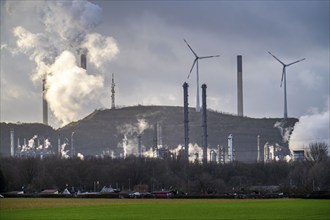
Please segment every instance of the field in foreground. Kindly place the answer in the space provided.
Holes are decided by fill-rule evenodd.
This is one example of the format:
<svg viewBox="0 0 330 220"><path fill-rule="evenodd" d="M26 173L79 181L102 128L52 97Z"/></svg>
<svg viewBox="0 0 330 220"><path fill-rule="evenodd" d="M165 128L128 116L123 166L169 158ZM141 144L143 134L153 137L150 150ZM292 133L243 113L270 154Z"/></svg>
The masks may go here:
<svg viewBox="0 0 330 220"><path fill-rule="evenodd" d="M291 199L263 200L220 200L216 199L208 200L193 200L163 199L165 200L150 199L146 200L142 199L49 199L37 198L33 199L17 198L6 198L0 200L0 219L6 220L17 219L21 220L28 219L38 220L39 219L45 219L49 220L56 219L77 219L81 220L90 219L133 219L137 220L160 219L200 219L213 219L239 219L260 219L265 220L269 219L312 220L330 220L330 200L313 200Z"/></svg>

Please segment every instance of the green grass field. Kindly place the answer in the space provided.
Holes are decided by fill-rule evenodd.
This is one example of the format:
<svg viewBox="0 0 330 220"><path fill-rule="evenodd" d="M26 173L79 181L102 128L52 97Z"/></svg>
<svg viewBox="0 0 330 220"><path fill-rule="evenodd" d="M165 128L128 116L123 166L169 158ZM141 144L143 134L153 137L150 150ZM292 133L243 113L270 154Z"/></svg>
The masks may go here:
<svg viewBox="0 0 330 220"><path fill-rule="evenodd" d="M189 219L207 220L222 219L244 219L263 220L274 219L283 220L305 220L330 220L330 200L313 200L291 199L263 200L222 200L218 199L206 200L191 200L165 199L161 200L153 199L52 199L45 199L41 198L31 199L18 198L16 199L6 198L0 200L0 220L7 220L16 219L22 220L27 219L40 220L38 219L54 220L77 219L77 220L98 219L121 219L140 220L156 219L169 220L176 219L180 220Z"/></svg>

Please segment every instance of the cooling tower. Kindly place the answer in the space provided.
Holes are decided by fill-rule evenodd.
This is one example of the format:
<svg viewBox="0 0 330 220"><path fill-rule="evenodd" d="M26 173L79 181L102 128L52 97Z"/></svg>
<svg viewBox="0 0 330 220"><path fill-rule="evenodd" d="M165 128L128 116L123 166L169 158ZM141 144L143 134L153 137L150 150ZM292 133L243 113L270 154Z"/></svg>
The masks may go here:
<svg viewBox="0 0 330 220"><path fill-rule="evenodd" d="M243 116L243 90L242 73L242 57L243 56L239 55L237 57L237 106L238 116Z"/></svg>

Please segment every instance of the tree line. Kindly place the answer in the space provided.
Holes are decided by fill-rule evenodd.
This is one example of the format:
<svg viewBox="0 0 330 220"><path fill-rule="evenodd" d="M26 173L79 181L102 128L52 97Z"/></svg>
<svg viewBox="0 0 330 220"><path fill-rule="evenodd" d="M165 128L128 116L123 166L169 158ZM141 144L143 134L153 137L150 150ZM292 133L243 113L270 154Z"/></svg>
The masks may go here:
<svg viewBox="0 0 330 220"><path fill-rule="evenodd" d="M115 188L125 191L132 191L135 185L147 185L150 192L160 190L174 190L178 192L205 194L218 194L249 191L253 186L279 186L280 191L286 193L297 193L302 194L314 191L330 191L330 160L326 152L311 152L304 161L260 163L247 164L238 162L228 164L188 162L181 159L171 159L141 158L133 156L125 158L116 158L106 157L102 158L86 157L82 160L78 158L61 159L56 157L38 158L1 158L0 167L0 192L21 191L28 193L36 193L46 189L57 189L62 192L65 188L83 191L99 191L104 186Z"/></svg>

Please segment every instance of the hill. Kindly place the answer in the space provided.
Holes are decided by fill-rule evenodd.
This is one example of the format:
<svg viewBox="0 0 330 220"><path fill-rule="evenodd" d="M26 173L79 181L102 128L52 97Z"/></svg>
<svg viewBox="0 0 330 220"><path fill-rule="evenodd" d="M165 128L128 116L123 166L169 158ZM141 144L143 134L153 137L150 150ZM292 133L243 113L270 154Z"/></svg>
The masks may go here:
<svg viewBox="0 0 330 220"><path fill-rule="evenodd" d="M15 131L15 146L17 146L17 138L24 139L30 139L35 135L49 139L53 146L54 151L57 152L57 138L60 134L61 143L67 142L69 146L73 140L76 153L80 153L84 155L92 155L111 154L119 156L124 154L123 143L123 139L126 139L125 144L125 149L128 154L137 152L138 135L141 135L142 145L145 151L151 150L155 143L155 134L158 129L158 143L168 149L173 149L177 148L179 144L183 145L184 141L183 107L155 106L134 106L125 108L113 109L97 110L81 120L69 124L56 130L41 124L20 124L22 125L1 123L1 152L4 156L9 155L10 150L10 138L9 134L12 127ZM277 144L281 149L282 154L288 154L288 147L284 136L291 133L295 123L299 120L292 118L283 121L282 119L270 118L257 119L245 117L240 117L209 110L207 114L208 128L208 138L209 148L213 149L217 149L219 145L226 148L228 135L232 134L234 138L234 145L236 152L236 159L245 162L251 162L256 161L257 155L257 136L260 135L260 145L263 150L264 143L275 145ZM189 129L190 133L189 137L190 143L200 145L202 141L201 113L197 113L193 108L189 108Z"/></svg>

